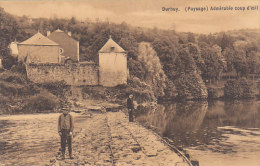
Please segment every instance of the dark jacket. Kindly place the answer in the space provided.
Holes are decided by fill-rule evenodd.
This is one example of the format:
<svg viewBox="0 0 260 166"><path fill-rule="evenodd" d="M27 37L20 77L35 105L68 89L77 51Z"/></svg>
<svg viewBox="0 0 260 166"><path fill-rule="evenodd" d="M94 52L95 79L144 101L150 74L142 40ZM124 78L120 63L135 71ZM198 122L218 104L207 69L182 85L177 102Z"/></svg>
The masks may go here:
<svg viewBox="0 0 260 166"><path fill-rule="evenodd" d="M133 98L128 98L127 101L127 108L130 109L134 109L134 107Z"/></svg>
<svg viewBox="0 0 260 166"><path fill-rule="evenodd" d="M66 129L70 131L71 132L73 131L74 127L74 122L72 116L69 114L66 115L66 116L63 114L62 113L59 117L58 122L58 132L61 132L62 129Z"/></svg>

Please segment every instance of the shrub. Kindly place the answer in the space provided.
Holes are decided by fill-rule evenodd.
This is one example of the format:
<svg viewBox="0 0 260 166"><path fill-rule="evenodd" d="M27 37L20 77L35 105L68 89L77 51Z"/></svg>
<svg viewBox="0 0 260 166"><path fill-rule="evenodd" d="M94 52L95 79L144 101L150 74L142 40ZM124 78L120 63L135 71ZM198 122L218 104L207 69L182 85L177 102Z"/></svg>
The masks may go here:
<svg viewBox="0 0 260 166"><path fill-rule="evenodd" d="M26 75L26 69L25 65L21 62L20 61L17 65L13 65L11 68L11 71L14 72L20 73L24 75Z"/></svg>
<svg viewBox="0 0 260 166"><path fill-rule="evenodd" d="M183 73L176 79L174 83L175 83L176 89L178 93L178 99L192 99L190 100L206 99L208 96L207 89L201 77L198 73L194 72L191 72L187 73Z"/></svg>
<svg viewBox="0 0 260 166"><path fill-rule="evenodd" d="M128 94L132 93L135 97L135 100L139 102L139 103L148 102L152 102L156 101L156 99L153 91L150 85L146 84L146 83L141 81L139 78L135 77L129 80L128 81L128 88L126 92Z"/></svg>
<svg viewBox="0 0 260 166"><path fill-rule="evenodd" d="M260 78L257 83L257 87L259 91L258 95L260 96Z"/></svg>
<svg viewBox="0 0 260 166"><path fill-rule="evenodd" d="M0 82L0 94L2 94L4 96L13 96L17 95L17 86L13 85L9 83L4 82Z"/></svg>
<svg viewBox="0 0 260 166"><path fill-rule="evenodd" d="M20 96L33 95L37 93L39 93L39 88L31 82L27 81L24 74L16 73L10 71L6 71L0 74L0 93L6 96L12 97L17 95Z"/></svg>
<svg viewBox="0 0 260 166"><path fill-rule="evenodd" d="M171 98L176 98L177 94L177 91L175 86L173 82L174 81L172 81L168 79L167 79L166 83L166 87L164 91L165 91L165 96L163 97L168 98L170 99Z"/></svg>
<svg viewBox="0 0 260 166"><path fill-rule="evenodd" d="M17 60L13 57L9 55L5 55L7 56L3 56L3 58L2 63L4 68L8 70L10 70L13 65L17 64Z"/></svg>
<svg viewBox="0 0 260 166"><path fill-rule="evenodd" d="M43 91L38 94L29 98L24 105L22 109L23 112L30 113L47 112L53 111L56 107L57 109L58 103L59 103L57 98L53 95L45 91Z"/></svg>
<svg viewBox="0 0 260 166"><path fill-rule="evenodd" d="M40 84L38 85L46 89L50 92L56 96L60 97L64 97L66 93L70 91L70 86L68 85L63 81L59 81L55 82L51 82Z"/></svg>
<svg viewBox="0 0 260 166"><path fill-rule="evenodd" d="M144 82L140 81L140 79L136 77L133 78L128 80L128 84L126 85L121 85L114 87L91 86L84 86L82 89L82 94L84 98L88 98L89 97L93 99L102 99L107 101L120 103L125 105L125 101L130 93L134 95L135 100L139 103L148 102L152 102L156 101L156 99L154 95L154 93L151 89L151 87Z"/></svg>
<svg viewBox="0 0 260 166"><path fill-rule="evenodd" d="M23 84L27 84L26 76L19 73L17 73L9 71L4 71L6 72L2 72L0 75L0 80L2 80L6 82L14 83Z"/></svg>
<svg viewBox="0 0 260 166"><path fill-rule="evenodd" d="M217 89L213 88L209 88L207 89L208 93L208 99L217 99L218 97L217 93Z"/></svg>
<svg viewBox="0 0 260 166"><path fill-rule="evenodd" d="M92 97L90 98L97 99L106 99L106 98L108 95L105 87L99 86L85 86L82 88L82 92L83 96Z"/></svg>
<svg viewBox="0 0 260 166"><path fill-rule="evenodd" d="M247 80L243 78L242 79L236 80L228 80L225 85L224 90L224 94L225 98L230 99L244 99L253 98L253 92L252 83Z"/></svg>

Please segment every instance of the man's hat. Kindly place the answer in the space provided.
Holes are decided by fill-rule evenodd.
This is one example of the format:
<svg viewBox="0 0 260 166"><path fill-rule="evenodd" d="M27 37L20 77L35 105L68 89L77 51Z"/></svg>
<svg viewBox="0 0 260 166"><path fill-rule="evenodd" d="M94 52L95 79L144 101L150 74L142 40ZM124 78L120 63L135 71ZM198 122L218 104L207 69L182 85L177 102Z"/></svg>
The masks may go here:
<svg viewBox="0 0 260 166"><path fill-rule="evenodd" d="M65 110L69 110L69 106L66 104L62 105L61 111L62 109L62 111Z"/></svg>

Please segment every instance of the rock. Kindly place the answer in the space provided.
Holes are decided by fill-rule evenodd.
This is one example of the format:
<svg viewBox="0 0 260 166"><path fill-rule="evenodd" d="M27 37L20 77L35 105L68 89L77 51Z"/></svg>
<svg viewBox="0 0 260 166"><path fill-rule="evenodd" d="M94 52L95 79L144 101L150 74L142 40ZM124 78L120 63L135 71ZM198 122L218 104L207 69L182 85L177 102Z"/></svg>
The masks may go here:
<svg viewBox="0 0 260 166"><path fill-rule="evenodd" d="M56 161L56 159L52 159L51 158L50 163L55 163Z"/></svg>
<svg viewBox="0 0 260 166"><path fill-rule="evenodd" d="M141 147L135 147L131 148L134 153L136 153L141 150Z"/></svg>
<svg viewBox="0 0 260 166"><path fill-rule="evenodd" d="M87 108L89 111L102 112L102 111L104 108L100 106L88 106Z"/></svg>

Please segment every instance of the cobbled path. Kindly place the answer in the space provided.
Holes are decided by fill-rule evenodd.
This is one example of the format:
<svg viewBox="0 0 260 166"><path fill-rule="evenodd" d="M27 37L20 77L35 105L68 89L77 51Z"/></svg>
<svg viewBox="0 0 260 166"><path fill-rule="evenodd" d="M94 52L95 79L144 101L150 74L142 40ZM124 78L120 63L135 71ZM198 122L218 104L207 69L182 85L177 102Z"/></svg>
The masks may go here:
<svg viewBox="0 0 260 166"><path fill-rule="evenodd" d="M67 158L64 160L59 160L59 155L48 164L47 165L88 165L120 166L127 165L146 165L150 166L157 165L172 165L174 166L187 165L182 158L168 148L168 146L164 145L154 133L135 123L129 123L126 115L121 112L109 112L105 113L90 113L86 116L78 117L83 119L77 119L76 127L76 136L73 141L73 147L74 159L72 160Z"/></svg>

